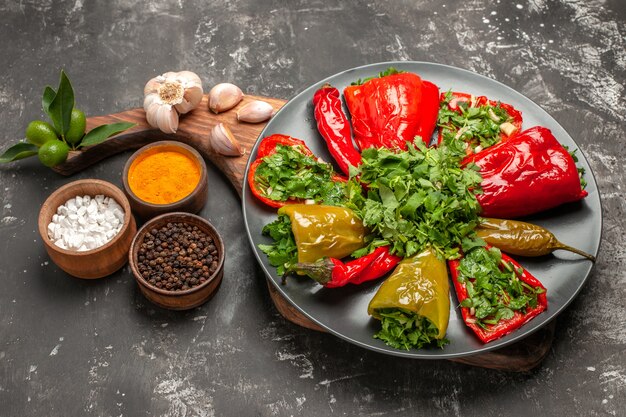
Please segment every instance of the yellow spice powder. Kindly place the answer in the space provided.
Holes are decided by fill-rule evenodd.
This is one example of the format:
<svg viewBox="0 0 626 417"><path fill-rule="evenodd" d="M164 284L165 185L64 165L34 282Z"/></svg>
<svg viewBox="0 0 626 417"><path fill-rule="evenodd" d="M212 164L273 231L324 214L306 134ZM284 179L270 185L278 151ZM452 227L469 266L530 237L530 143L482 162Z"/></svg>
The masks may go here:
<svg viewBox="0 0 626 417"><path fill-rule="evenodd" d="M154 152L147 151L144 155L140 155L132 164L129 170L128 182L131 190L137 197L144 201L155 204L169 204L183 199L193 191L199 182L200 178L200 167L195 161L186 155L175 151L158 150Z"/></svg>

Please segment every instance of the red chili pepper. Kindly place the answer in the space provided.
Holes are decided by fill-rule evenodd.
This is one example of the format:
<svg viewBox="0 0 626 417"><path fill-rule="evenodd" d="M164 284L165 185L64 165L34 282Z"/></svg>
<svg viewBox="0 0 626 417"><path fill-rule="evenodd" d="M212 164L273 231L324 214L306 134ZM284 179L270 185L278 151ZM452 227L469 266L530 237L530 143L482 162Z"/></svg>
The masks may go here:
<svg viewBox="0 0 626 417"><path fill-rule="evenodd" d="M274 134L263 139L259 145L257 152L257 158L250 166L247 179L253 195L267 205L275 208L279 208L287 204L293 204L302 203L303 199L297 198L289 199L285 201L277 201L268 198L263 195L265 190L259 189L256 180L256 171L259 165L263 162L263 158L275 154L277 145L292 146L296 147L301 153L308 156L312 156L313 152L307 147L304 141L286 135L278 134ZM347 179L335 173L331 179L334 181L347 182Z"/></svg>
<svg viewBox="0 0 626 417"><path fill-rule="evenodd" d="M567 150L561 145L546 127L533 127L516 135L507 141L501 142L476 154L470 155L463 160L463 166L473 161L479 168L483 179L481 185L482 193L476 195L482 209L481 216L508 219L533 214L556 207L564 203L577 201L587 196L587 192L582 189L579 174L574 160Z"/></svg>
<svg viewBox="0 0 626 417"><path fill-rule="evenodd" d="M436 127L439 108L439 87L429 81L423 80L422 83L422 102L420 108L421 112L420 119L416 135L420 136L425 144L429 146L431 138Z"/></svg>
<svg viewBox="0 0 626 417"><path fill-rule="evenodd" d="M314 263L309 264L305 263L299 263L295 265L293 271L306 274L317 282L328 288L335 288L344 286L348 284L360 284L364 282L380 278L396 266L402 258L389 253L389 246L377 247L373 252L367 255L349 262L345 263L338 259L334 258L324 258Z"/></svg>
<svg viewBox="0 0 626 417"><path fill-rule="evenodd" d="M521 130L523 121L522 114L519 110L515 109L512 105L498 101L490 100L485 96L474 96L470 94L461 92L450 92L452 97L448 103L448 108L453 111L461 112L459 107L460 103L465 103L469 107L478 107L486 105L494 107L498 106L507 112L510 119L507 121L515 126L517 133ZM442 93L439 98L440 103L443 103L447 98L447 93ZM438 137L438 143L441 143L443 136L440 130ZM504 132L501 132L501 136L503 140L509 138Z"/></svg>
<svg viewBox="0 0 626 417"><path fill-rule="evenodd" d="M492 325L486 324L487 328L483 328L476 324L475 316L471 313L471 309L467 307L460 307L463 319L466 325L471 328L484 344L497 339L515 330L532 319L542 312L547 309L547 301L546 290L539 280L532 275L517 262L502 252L502 260L513 265L515 271L523 270L522 274L516 273L520 280L525 283L534 288L541 288L545 291L537 295L537 306L526 308L525 312L515 311L512 319L502 319L496 324ZM461 303L468 297L466 286L458 280L459 273L458 268L461 260L449 260L448 262L458 301Z"/></svg>
<svg viewBox="0 0 626 417"><path fill-rule="evenodd" d="M318 131L324 139L331 154L338 164L340 169L347 175L349 175L349 165L356 167L362 162L360 153L354 147L352 142L350 124L342 108L341 102L338 90L329 84L326 84L315 93L313 98L314 110L314 115L317 122Z"/></svg>
<svg viewBox="0 0 626 417"><path fill-rule="evenodd" d="M356 145L362 150L369 147L382 147L407 149L406 141L412 143L419 130L422 117L422 108L428 108L439 103L424 102L423 91L423 82L418 75L411 73L399 73L378 78L373 78L361 85L345 87L344 95L350 114ZM422 131L428 131L423 127Z"/></svg>

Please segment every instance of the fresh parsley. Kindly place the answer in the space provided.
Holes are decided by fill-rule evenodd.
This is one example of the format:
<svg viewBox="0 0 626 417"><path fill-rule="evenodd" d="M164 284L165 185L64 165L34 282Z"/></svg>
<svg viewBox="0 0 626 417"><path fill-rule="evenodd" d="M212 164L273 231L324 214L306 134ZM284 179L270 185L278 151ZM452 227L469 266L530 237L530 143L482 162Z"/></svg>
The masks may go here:
<svg viewBox="0 0 626 417"><path fill-rule="evenodd" d="M427 318L406 310L397 308L389 308L376 311L380 316L382 329L373 336L383 341L388 345L394 348L408 350L412 348L420 349L426 347L437 347L442 348L450 342L446 339L437 339L439 331L435 325Z"/></svg>
<svg viewBox="0 0 626 417"><path fill-rule="evenodd" d="M543 292L542 287L535 288L523 282L519 277L523 270L516 270L513 264L503 261L500 250L496 248L477 247L465 254L464 258L460 261L458 269L459 273L458 281L466 286L468 296L460 305L471 309L477 325L484 328L488 325L495 325L501 320L512 319L516 310L525 313L527 308L537 306L537 295Z"/></svg>
<svg viewBox="0 0 626 417"><path fill-rule="evenodd" d="M494 106L487 104L479 106L471 106L470 103L462 101L458 102L458 111L449 109L449 104L453 97L452 92L447 92L440 104L440 109L438 115L438 124L445 142L456 142L467 143L473 150L479 146L483 149L493 145L500 141L500 125L505 122L509 121L510 117L506 110L498 105Z"/></svg>
<svg viewBox="0 0 626 417"><path fill-rule="evenodd" d="M269 262L272 266L276 267L278 275L284 275L288 268L297 262L297 248L293 234L290 220L287 215L279 215L275 221L266 225L262 231L263 235L269 236L273 239L273 243L269 244L262 244L258 245L260 250L267 254Z"/></svg>
<svg viewBox="0 0 626 417"><path fill-rule="evenodd" d="M360 78L356 81L351 83L352 86L355 86L362 85L367 82L373 79L378 78L382 78L386 76L404 73L406 71L397 70L397 69L393 67L389 67L387 70L379 72L377 76L368 77L363 79Z"/></svg>
<svg viewBox="0 0 626 417"><path fill-rule="evenodd" d="M370 228L373 234L371 246L391 245L391 252L402 257L409 257L431 246L441 256L450 259L458 257L458 246L471 244L476 238L473 229L478 225L478 214L480 207L475 195L482 179L475 164L460 167L461 157L451 152L447 146L427 148L420 139L409 145L407 151L367 148L362 153L362 164L359 168L361 182L366 185L367 195L362 190L362 186L352 177L347 188L348 200L346 207L351 208L362 220L365 226Z"/></svg>
<svg viewBox="0 0 626 417"><path fill-rule="evenodd" d="M290 198L311 199L318 203L328 205L341 205L345 200L345 182L332 180L334 175L332 165L318 161L315 157L306 155L298 151L296 147L278 144L276 148L276 152L263 158L262 162L257 168L255 174L255 182L264 197L277 201L286 201Z"/></svg>
<svg viewBox="0 0 626 417"><path fill-rule="evenodd" d="M582 189L585 189L587 185L587 182L584 177L586 171L584 167L580 167L576 165ZM574 149L573 151L569 151L569 149L566 145L562 145L568 152L576 164L578 163L579 161L577 154L578 149Z"/></svg>

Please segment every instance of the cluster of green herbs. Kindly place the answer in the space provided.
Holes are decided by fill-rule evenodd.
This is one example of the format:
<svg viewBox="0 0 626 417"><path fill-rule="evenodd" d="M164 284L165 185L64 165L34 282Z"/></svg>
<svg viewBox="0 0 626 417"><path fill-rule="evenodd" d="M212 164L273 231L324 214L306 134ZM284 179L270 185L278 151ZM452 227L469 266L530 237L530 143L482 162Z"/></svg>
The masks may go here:
<svg viewBox="0 0 626 417"><path fill-rule="evenodd" d="M503 261L500 250L493 248L477 247L465 254L459 265L459 282L465 285L468 297L459 305L472 309L478 326L485 328L489 325L497 324L501 320L512 319L516 310L525 313L527 308L537 307L537 296L545 291L541 288L535 288L523 282L519 277L524 270L516 270L511 263Z"/></svg>
<svg viewBox="0 0 626 417"><path fill-rule="evenodd" d="M584 177L586 171L584 167L579 167L577 164L577 169L582 189L586 189L587 183ZM577 157L576 153L579 149L574 149L573 151L569 151L568 147L564 145L562 145L568 152L576 164L579 162L578 155Z"/></svg>
<svg viewBox="0 0 626 417"><path fill-rule="evenodd" d="M362 85L367 82L375 78L382 78L386 76L404 73L406 71L397 70L397 69L393 67L389 67L387 70L379 72L377 76L368 77L363 79L360 78L356 81L350 84L354 86L358 85Z"/></svg>
<svg viewBox="0 0 626 417"><path fill-rule="evenodd" d="M448 90L444 99L441 103L437 123L446 142L458 141L467 143L474 148L478 146L485 148L492 146L500 141L500 125L510 119L510 117L505 109L501 108L499 104L495 106L487 104L476 107L472 107L466 102L459 102L458 107L459 111L454 110L450 110L448 106L453 97L452 93Z"/></svg>
<svg viewBox="0 0 626 417"><path fill-rule="evenodd" d="M345 182L333 181L334 172L331 164L320 162L313 156L305 155L298 151L297 147L281 145L279 143L276 147L276 152L263 158L263 162L257 168L255 174L255 180L264 196L274 201L287 201L290 197L297 198L315 200L316 203L327 205L341 205L345 200Z"/></svg>
<svg viewBox="0 0 626 417"><path fill-rule="evenodd" d="M414 144L408 144L408 151L399 152L383 148L379 149L371 148L365 149L362 154L362 164L358 170L361 183L366 184L367 195L363 195L362 185L353 178L348 183L348 200L347 204L373 233L373 238L367 248L356 252L356 256L369 252L373 247L391 245L391 252L402 257L410 257L430 246L441 256L447 259L458 258L458 246L472 247L477 241L474 230L479 221L478 214L480 207L475 195L482 179L475 164L460 167L461 157L451 152L447 146L427 148L419 138Z"/></svg>
<svg viewBox="0 0 626 417"><path fill-rule="evenodd" d="M278 275L284 275L289 267L297 263L297 248L293 234L290 220L287 215L279 215L275 221L264 226L262 231L263 235L271 237L273 241L271 244L258 244L259 249L267 255L270 265L276 267Z"/></svg>
<svg viewBox="0 0 626 417"><path fill-rule="evenodd" d="M394 348L408 350L412 348L421 349L425 347L437 347L442 348L450 342L446 338L440 339L437 338L439 332L436 326L427 318L406 310L397 308L380 309L376 312L380 315L381 326L381 330L373 336L383 341L388 345Z"/></svg>

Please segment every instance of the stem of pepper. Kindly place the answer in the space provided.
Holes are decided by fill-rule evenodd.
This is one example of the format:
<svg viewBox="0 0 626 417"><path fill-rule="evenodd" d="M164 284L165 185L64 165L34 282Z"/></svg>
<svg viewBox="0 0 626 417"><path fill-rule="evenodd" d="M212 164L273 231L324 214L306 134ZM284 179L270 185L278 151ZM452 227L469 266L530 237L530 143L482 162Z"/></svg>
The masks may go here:
<svg viewBox="0 0 626 417"><path fill-rule="evenodd" d="M595 263L596 259L596 257L583 251L573 247L557 242L559 243L552 248L555 249L559 249L569 251L579 255Z"/></svg>

